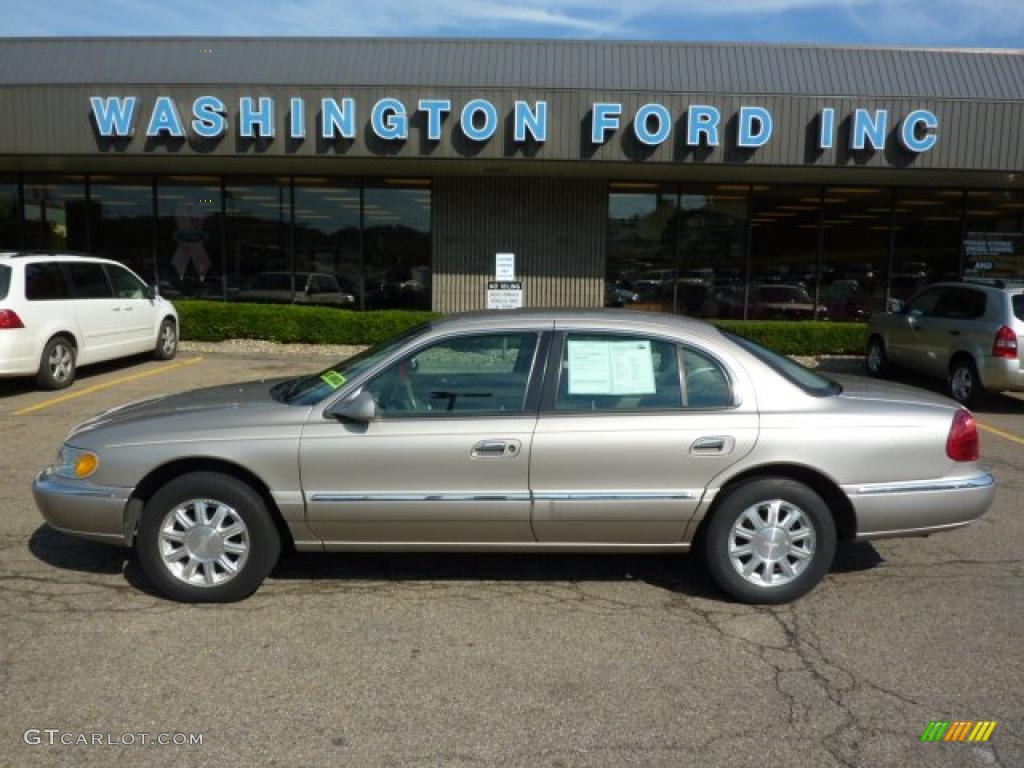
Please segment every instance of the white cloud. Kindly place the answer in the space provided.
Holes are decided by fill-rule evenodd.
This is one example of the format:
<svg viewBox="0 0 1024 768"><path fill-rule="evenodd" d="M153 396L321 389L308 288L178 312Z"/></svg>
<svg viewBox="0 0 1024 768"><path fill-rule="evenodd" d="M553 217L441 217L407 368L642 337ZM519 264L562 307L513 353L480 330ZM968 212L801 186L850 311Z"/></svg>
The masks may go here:
<svg viewBox="0 0 1024 768"><path fill-rule="evenodd" d="M900 43L930 45L1024 44L1024 0L295 0L276 2L249 0L92 0L34 0L30 13L20 0L0 0L0 25L8 35L48 34L193 35L456 36L508 36L613 38L685 38L687 30L699 30L698 36L722 39L760 39L770 29L773 39L815 40L816 32L806 19L824 20L820 39L872 43Z"/></svg>

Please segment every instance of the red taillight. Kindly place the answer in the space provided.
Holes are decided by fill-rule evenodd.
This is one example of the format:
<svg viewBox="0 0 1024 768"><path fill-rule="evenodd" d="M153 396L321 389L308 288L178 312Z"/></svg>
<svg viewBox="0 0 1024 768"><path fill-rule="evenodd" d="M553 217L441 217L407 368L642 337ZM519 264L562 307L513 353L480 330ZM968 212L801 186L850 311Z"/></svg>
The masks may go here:
<svg viewBox="0 0 1024 768"><path fill-rule="evenodd" d="M6 310L0 310L0 329L16 329L25 328L19 316L12 310L4 309Z"/></svg>
<svg viewBox="0 0 1024 768"><path fill-rule="evenodd" d="M1009 327L1004 325L997 331L993 346L992 353L994 357L1001 358L1016 359L1018 355L1018 342L1016 334Z"/></svg>
<svg viewBox="0 0 1024 768"><path fill-rule="evenodd" d="M961 462L976 461L979 457L979 439L977 425L971 413L963 408L956 412L948 435L946 448L947 454L952 460Z"/></svg>

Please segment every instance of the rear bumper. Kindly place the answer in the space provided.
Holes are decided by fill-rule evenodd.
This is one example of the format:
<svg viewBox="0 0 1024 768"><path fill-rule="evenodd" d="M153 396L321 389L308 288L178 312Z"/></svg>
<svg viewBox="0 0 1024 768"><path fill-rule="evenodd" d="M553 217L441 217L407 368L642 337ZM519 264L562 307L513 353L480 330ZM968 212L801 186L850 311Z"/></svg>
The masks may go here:
<svg viewBox="0 0 1024 768"><path fill-rule="evenodd" d="M27 330L19 329L6 329L0 332L0 377L23 376L36 374L39 368L41 350L36 350L33 337Z"/></svg>
<svg viewBox="0 0 1024 768"><path fill-rule="evenodd" d="M1006 359L987 357L979 370L983 386L987 389L993 391L1024 391L1024 367L1019 359Z"/></svg>
<svg viewBox="0 0 1024 768"><path fill-rule="evenodd" d="M995 494L995 480L988 472L967 476L932 480L843 486L844 491L852 502L857 520L857 541L882 538L925 535L966 526L986 512L991 505Z"/></svg>
<svg viewBox="0 0 1024 768"><path fill-rule="evenodd" d="M48 468L39 474L33 484L33 495L37 506L45 520L54 528L70 535L111 544L126 546L130 543L125 531L126 523L125 512L132 489L100 486L83 481L59 478Z"/></svg>

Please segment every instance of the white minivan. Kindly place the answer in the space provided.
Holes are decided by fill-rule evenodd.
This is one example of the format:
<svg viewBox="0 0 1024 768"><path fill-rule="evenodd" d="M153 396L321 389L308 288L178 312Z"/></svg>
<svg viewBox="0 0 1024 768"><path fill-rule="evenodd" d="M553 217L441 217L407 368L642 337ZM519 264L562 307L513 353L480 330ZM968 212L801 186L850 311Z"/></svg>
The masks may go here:
<svg viewBox="0 0 1024 768"><path fill-rule="evenodd" d="M130 270L117 262L83 255L30 252L0 253L0 377L34 376L39 387L56 390L72 384L78 366L149 352L162 361L175 356L178 339L178 316L173 306Z"/></svg>

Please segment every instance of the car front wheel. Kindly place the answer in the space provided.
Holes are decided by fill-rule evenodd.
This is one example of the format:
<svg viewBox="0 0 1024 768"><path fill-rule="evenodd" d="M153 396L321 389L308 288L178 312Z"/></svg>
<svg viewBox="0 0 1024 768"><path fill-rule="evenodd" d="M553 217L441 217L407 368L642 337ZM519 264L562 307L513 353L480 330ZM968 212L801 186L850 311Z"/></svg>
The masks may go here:
<svg viewBox="0 0 1024 768"><path fill-rule="evenodd" d="M889 364L884 343L880 337L876 336L872 336L868 343L865 360L866 369L869 375L880 378L889 374Z"/></svg>
<svg viewBox="0 0 1024 768"><path fill-rule="evenodd" d="M184 602L232 602L249 596L257 589L276 564L280 551L280 537L263 499L251 486L231 476L213 472L193 472L178 477L156 492L146 504L140 521L136 547L141 567L158 590L172 599Z"/></svg>
<svg viewBox="0 0 1024 768"><path fill-rule="evenodd" d="M738 601L757 604L773 604L790 602L804 595L822 580L831 565L835 553L837 534L830 511L819 495L806 485L787 478L766 477L747 481L730 490L714 512L704 536L705 556L712 576L721 589Z"/></svg>
<svg viewBox="0 0 1024 768"><path fill-rule="evenodd" d="M178 341L177 328L175 322L170 318L166 318L161 324L154 353L154 357L159 360L169 360L175 357L177 350Z"/></svg>

